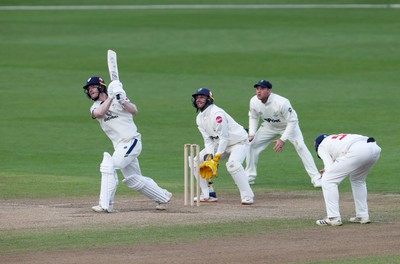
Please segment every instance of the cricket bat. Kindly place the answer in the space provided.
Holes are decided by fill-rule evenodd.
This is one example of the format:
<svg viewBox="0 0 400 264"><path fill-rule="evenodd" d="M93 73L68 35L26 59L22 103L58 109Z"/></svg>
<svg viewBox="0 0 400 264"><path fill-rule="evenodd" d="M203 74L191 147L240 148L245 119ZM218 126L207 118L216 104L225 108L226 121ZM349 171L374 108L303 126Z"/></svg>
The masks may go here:
<svg viewBox="0 0 400 264"><path fill-rule="evenodd" d="M118 80L119 80L118 66L117 63L117 56L116 52L112 50L108 50L107 53L107 60L109 72L111 80L111 81ZM120 95L118 94L116 95L117 99L120 99Z"/></svg>

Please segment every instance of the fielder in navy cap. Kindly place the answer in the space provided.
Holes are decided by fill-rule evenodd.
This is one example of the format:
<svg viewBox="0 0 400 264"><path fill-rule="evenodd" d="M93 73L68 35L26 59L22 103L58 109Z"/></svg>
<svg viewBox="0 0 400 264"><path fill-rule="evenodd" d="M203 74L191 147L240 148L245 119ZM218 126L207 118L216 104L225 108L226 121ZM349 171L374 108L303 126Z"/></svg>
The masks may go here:
<svg viewBox="0 0 400 264"><path fill-rule="evenodd" d="M273 151L278 152L282 152L287 141L291 142L296 150L304 166L306 172L310 178L311 182L314 187L321 187L320 182L321 175L316 166L312 156L306 145L300 128L297 114L288 99L273 92L272 85L268 80L262 79L257 82L254 86L256 93L250 100L249 115L249 128L248 132L250 144L249 151L246 160L246 172L250 184L254 184L257 176L257 169L259 157L261 153L270 143L274 143Z"/></svg>
<svg viewBox="0 0 400 264"><path fill-rule="evenodd" d="M256 87L260 86L264 88L272 88L272 84L267 80L262 80L258 81L255 85L254 83L254 88L258 88Z"/></svg>

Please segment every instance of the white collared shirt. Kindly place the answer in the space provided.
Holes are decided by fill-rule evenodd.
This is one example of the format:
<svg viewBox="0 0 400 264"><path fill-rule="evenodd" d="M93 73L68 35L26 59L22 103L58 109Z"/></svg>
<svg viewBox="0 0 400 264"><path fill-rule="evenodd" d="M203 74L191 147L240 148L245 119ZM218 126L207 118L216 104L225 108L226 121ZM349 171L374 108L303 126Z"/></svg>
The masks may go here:
<svg viewBox="0 0 400 264"><path fill-rule="evenodd" d="M252 136L256 133L260 119L268 126L275 129L279 130L284 131L281 137L282 140L286 141L293 133L295 129L298 124L298 119L296 111L292 107L289 100L277 94L271 93L265 105L261 100L258 99L256 95L252 97L250 101L249 118L249 135Z"/></svg>
<svg viewBox="0 0 400 264"><path fill-rule="evenodd" d="M108 112L101 118L96 118L99 122L102 129L112 142L114 147L120 142L124 141L125 142L132 140L134 138L140 138L140 133L138 133L137 128L134 122L132 114L125 110L115 99L111 104ZM90 109L91 114L103 101L101 101L95 101Z"/></svg>
<svg viewBox="0 0 400 264"><path fill-rule="evenodd" d="M227 147L246 140L248 139L247 133L241 125L236 122L233 118L222 109L212 103L211 105L197 115L196 121L198 128L202 135L204 140L205 146L207 153L215 154L220 153L224 153Z"/></svg>

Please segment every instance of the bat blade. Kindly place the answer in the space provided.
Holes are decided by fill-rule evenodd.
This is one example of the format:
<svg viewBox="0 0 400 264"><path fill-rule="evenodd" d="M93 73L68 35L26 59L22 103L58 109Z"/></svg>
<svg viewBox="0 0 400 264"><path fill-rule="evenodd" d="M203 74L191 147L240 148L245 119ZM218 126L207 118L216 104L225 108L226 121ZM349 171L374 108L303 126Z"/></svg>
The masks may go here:
<svg viewBox="0 0 400 264"><path fill-rule="evenodd" d="M107 60L109 72L111 80L111 81L118 80L119 80L118 66L117 63L117 56L116 52L112 50L108 50L107 53Z"/></svg>
<svg viewBox="0 0 400 264"><path fill-rule="evenodd" d="M118 80L119 80L119 76L117 60L117 56L116 52L112 50L108 50L107 53L107 62L111 81ZM120 99L120 95L118 93L116 96L118 100Z"/></svg>

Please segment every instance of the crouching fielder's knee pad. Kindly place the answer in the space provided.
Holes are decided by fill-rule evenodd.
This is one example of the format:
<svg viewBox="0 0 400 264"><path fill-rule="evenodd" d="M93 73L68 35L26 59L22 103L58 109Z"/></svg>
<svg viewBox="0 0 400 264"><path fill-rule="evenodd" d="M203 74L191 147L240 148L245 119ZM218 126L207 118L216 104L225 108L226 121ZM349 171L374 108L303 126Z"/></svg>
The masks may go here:
<svg viewBox="0 0 400 264"><path fill-rule="evenodd" d="M150 199L158 203L166 203L170 200L170 196L166 190L159 187L154 181L150 181L144 177L142 176L132 176L125 178L123 181L128 187L139 192Z"/></svg>
<svg viewBox="0 0 400 264"><path fill-rule="evenodd" d="M101 164L100 163L101 181L100 200L100 204L102 208L111 212L118 183L118 179L116 171L113 164L111 155L104 151L103 160Z"/></svg>

